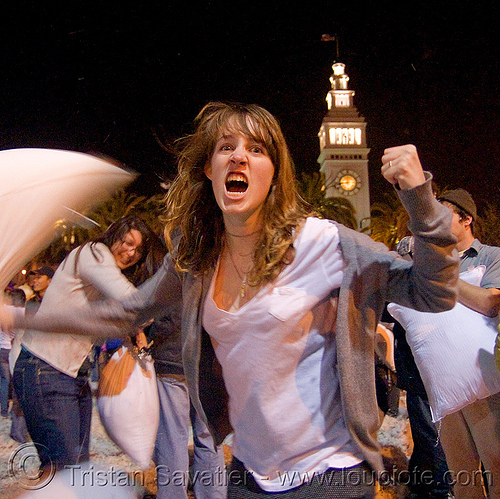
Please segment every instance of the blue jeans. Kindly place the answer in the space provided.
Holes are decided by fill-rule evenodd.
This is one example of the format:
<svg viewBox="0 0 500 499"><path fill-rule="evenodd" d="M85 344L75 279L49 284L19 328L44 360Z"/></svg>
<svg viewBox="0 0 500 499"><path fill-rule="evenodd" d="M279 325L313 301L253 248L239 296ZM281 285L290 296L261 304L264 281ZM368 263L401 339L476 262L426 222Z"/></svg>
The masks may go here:
<svg viewBox="0 0 500 499"><path fill-rule="evenodd" d="M8 359L10 350L1 348L0 351L0 398L1 416L8 416L9 394L9 386L11 381L11 377L9 367L9 359Z"/></svg>
<svg viewBox="0 0 500 499"><path fill-rule="evenodd" d="M157 377L160 403L160 419L156 442L154 459L157 466L157 499L187 499L187 486L189 482L189 460L188 447L190 426L192 426L194 443L194 462L192 470L192 480L195 497L199 499L225 499L227 492L226 473L222 445L215 450L213 440L208 430L195 413L190 404L188 391L185 383L180 376L165 377Z"/></svg>
<svg viewBox="0 0 500 499"><path fill-rule="evenodd" d="M408 390L407 395L407 408L414 446L409 462L409 475L412 479L410 490L417 493L422 497L431 497L435 498L446 497L451 488L447 477L449 473L445 454L441 445L437 428L432 419L429 403L430 402Z"/></svg>
<svg viewBox="0 0 500 499"><path fill-rule="evenodd" d="M28 430L37 449L42 466L53 464L58 468L89 460L90 431L92 407L92 397L87 375L80 375L75 378L62 373L42 360L23 349L20 354L15 365L13 380L15 391L24 413Z"/></svg>

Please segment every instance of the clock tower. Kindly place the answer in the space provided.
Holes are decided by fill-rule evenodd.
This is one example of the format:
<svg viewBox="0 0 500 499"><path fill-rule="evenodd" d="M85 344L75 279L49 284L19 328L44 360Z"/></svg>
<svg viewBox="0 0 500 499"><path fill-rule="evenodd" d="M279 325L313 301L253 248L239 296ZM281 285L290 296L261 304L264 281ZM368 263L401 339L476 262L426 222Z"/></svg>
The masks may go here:
<svg viewBox="0 0 500 499"><path fill-rule="evenodd" d="M332 88L328 93L326 98L328 111L324 118L318 135L320 143L320 155L318 159L320 170L325 176L326 197L346 197L352 204L356 210L357 230L369 226L370 208L368 170L368 154L370 150L366 143L366 121L359 113L353 103L354 91L348 89L348 77L343 63L335 62L332 67L333 73L330 79Z"/></svg>

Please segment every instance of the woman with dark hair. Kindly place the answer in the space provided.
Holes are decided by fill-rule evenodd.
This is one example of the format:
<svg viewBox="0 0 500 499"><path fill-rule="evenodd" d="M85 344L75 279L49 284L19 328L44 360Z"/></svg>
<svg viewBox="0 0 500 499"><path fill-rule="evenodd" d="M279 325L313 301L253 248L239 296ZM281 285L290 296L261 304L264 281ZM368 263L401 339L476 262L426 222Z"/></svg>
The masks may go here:
<svg viewBox="0 0 500 499"><path fill-rule="evenodd" d="M140 217L133 215L126 215L111 224L106 231L88 241L92 254L99 260L96 250L97 243L101 243L108 247L115 258L116 264L135 287L141 284L156 271L164 256L165 250L159 238ZM75 265L84 246L82 245L77 250ZM138 247L135 240L139 232L141 237L141 242ZM132 251L135 245L137 251Z"/></svg>
<svg viewBox="0 0 500 499"><path fill-rule="evenodd" d="M374 497L376 475L384 470L376 436L379 426L374 367L374 333L387 300L425 311L443 311L454 306L457 266L449 214L432 196L431 174L424 174L414 145L387 148L383 157L382 175L394 186L411 217L409 225L415 235L414 261L409 263L366 236L335 223L310 216L297 192L292 161L277 119L260 106L210 102L198 114L194 133L181 141L177 177L166 196L166 239L169 251L160 270L136 292L117 303L92 309L93 320L52 316L46 320L63 328L65 320L83 331L107 327L114 320L142 322L148 318L170 316L182 333L183 366L192 405L218 445L229 432L234 431L228 495L235 498L265 497L279 493L280 499L322 497L349 498Z"/></svg>
<svg viewBox="0 0 500 499"><path fill-rule="evenodd" d="M92 401L89 379L90 362L88 356L96 337L79 335L26 330L22 339L22 349L15 365L13 379L16 392L25 415L28 430L37 448L42 466L54 465L58 467L88 460ZM162 261L163 253L159 239L138 216L129 215L111 224L105 232L72 251L61 264L54 275L38 311L36 317L60 311L70 314L80 312L85 314L93 303L106 299L121 300L135 290L134 284L138 285L154 273Z"/></svg>

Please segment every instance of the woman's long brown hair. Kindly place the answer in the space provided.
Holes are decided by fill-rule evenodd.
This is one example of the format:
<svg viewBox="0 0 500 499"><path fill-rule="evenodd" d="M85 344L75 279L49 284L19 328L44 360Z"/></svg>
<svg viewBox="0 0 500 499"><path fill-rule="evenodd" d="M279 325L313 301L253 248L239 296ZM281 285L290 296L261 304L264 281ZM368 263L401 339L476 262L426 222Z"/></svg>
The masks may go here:
<svg viewBox="0 0 500 499"><path fill-rule="evenodd" d="M249 285L257 285L272 281L293 258L293 241L296 230L307 215L307 210L297 191L292 160L279 124L271 114L260 106L215 102L210 102L201 111L195 120L195 133L179 140L178 173L166 197L165 238L178 270L191 272L195 275L200 275L214 267L222 251L224 242L224 226L222 213L215 200L211 182L205 175L205 166L210 162L217 141L224 132L239 133L264 145L274 165L274 179L262 211L262 230L253 257L253 267L248 276Z"/></svg>

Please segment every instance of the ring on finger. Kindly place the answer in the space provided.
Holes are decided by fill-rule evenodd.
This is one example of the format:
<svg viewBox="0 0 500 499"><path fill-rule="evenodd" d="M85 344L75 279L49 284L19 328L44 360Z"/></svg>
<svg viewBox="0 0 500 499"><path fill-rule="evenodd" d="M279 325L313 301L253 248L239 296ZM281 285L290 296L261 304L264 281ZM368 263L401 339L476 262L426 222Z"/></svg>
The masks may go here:
<svg viewBox="0 0 500 499"><path fill-rule="evenodd" d="M392 168L392 161L389 161L389 167Z"/></svg>

